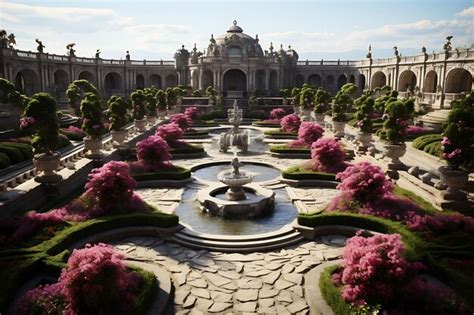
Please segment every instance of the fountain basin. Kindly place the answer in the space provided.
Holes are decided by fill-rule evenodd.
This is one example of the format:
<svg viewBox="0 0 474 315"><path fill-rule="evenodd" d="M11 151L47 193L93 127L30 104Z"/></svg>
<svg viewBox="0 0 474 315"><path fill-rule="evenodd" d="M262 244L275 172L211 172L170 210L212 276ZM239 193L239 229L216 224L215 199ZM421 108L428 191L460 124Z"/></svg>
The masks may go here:
<svg viewBox="0 0 474 315"><path fill-rule="evenodd" d="M242 187L246 194L246 199L240 200L229 200L224 196L230 187L224 184L214 184L206 189L199 191L197 195L197 198L201 205L212 215L214 215L229 219L248 219L257 218L269 214L274 211L275 201L275 194L272 190L264 188L256 184L249 184Z"/></svg>
<svg viewBox="0 0 474 315"><path fill-rule="evenodd" d="M226 197L230 200L234 201L241 200L245 200L246 196L242 186L249 183L253 181L253 175L248 175L244 172L237 175L230 171L226 171L218 174L218 179L223 183L229 187L226 193Z"/></svg>

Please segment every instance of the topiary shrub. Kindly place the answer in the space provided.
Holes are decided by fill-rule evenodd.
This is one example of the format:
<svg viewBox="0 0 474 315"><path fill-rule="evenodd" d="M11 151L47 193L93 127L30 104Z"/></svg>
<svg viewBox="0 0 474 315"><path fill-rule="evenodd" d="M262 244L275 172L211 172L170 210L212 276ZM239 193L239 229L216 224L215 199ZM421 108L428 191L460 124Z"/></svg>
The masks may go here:
<svg viewBox="0 0 474 315"><path fill-rule="evenodd" d="M5 153L1 153L0 151L0 169L3 169L9 167L11 164L10 158Z"/></svg>
<svg viewBox="0 0 474 315"><path fill-rule="evenodd" d="M157 88L146 88L145 90L144 88L145 100L145 111L147 116L156 116L157 104L157 100L155 96L157 92Z"/></svg>
<svg viewBox="0 0 474 315"><path fill-rule="evenodd" d="M352 106L353 100L353 96L357 91L357 87L354 83L349 83L342 86L335 96L333 100L332 107L332 117L333 121L339 122L343 122L347 121L346 113L348 109Z"/></svg>
<svg viewBox="0 0 474 315"><path fill-rule="evenodd" d="M122 130L129 123L131 118L128 114L129 107L129 103L125 101L122 97L116 96L112 96L108 101L108 106L109 110L108 113L110 124L108 129L116 131Z"/></svg>
<svg viewBox="0 0 474 315"><path fill-rule="evenodd" d="M99 96L93 93L86 93L84 98L81 103L81 107L80 107L83 120L82 125L82 129L86 132L89 137L94 138L100 138L106 131L103 120L103 113L101 108L101 104Z"/></svg>
<svg viewBox="0 0 474 315"><path fill-rule="evenodd" d="M20 121L20 129L27 129L33 134L32 144L35 153L40 153L53 154L53 151L57 149L59 144L59 126L56 112L57 110L57 104L55 99L47 93L35 93L32 97L25 109L24 116Z"/></svg>
<svg viewBox="0 0 474 315"><path fill-rule="evenodd" d="M166 93L162 90L158 90L155 96L157 103L158 109L161 111L165 111L167 108L167 98Z"/></svg>
<svg viewBox="0 0 474 315"><path fill-rule="evenodd" d="M3 78L0 78L0 101L3 103L11 103L16 107L23 111L29 101L29 98L17 91L13 83Z"/></svg>
<svg viewBox="0 0 474 315"><path fill-rule="evenodd" d="M391 102L397 101L398 97L398 92L396 91L392 91L391 87L387 86L386 86L382 89L378 91L382 93L382 95L381 95L375 99L374 106L376 110L383 113L385 109L386 104L390 103Z"/></svg>
<svg viewBox="0 0 474 315"><path fill-rule="evenodd" d="M414 101L410 99L404 99L406 100L396 101L389 100L385 105L385 109L383 117L384 121L382 130L380 134L381 139L391 144L398 144L403 143L407 135L406 130L408 126L408 121L412 116L414 109Z"/></svg>
<svg viewBox="0 0 474 315"><path fill-rule="evenodd" d="M372 118L374 110L374 101L370 95L364 95L359 98L355 100L354 104L357 110L355 116L356 126L364 133L372 133L373 127Z"/></svg>
<svg viewBox="0 0 474 315"><path fill-rule="evenodd" d="M66 91L66 95L68 98L70 106L74 109L76 115L79 116L81 115L80 106L81 101L83 97L84 97L86 93L92 93L99 96L99 92L95 86L87 80L82 79L80 80L76 80L70 83ZM101 102L101 108L102 106L102 100Z"/></svg>
<svg viewBox="0 0 474 315"><path fill-rule="evenodd" d="M143 90L137 90L130 95L130 98L132 102L132 113L133 119L138 120L139 120L143 119L146 114L145 104L146 102L146 96Z"/></svg>
<svg viewBox="0 0 474 315"><path fill-rule="evenodd" d="M323 114L328 110L327 105L331 100L331 94L323 89L324 88L318 88L314 94L314 102L313 100L314 106L314 112L318 114Z"/></svg>
<svg viewBox="0 0 474 315"><path fill-rule="evenodd" d="M315 91L314 89L308 86L304 86L301 90L299 94L299 105L303 107L305 109L312 109L314 105L313 103Z"/></svg>

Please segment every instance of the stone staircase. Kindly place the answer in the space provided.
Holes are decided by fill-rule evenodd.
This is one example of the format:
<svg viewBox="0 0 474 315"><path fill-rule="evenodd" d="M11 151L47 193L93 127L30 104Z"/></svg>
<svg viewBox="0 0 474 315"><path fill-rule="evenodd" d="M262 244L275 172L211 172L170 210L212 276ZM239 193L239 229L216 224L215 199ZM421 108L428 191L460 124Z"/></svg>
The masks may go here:
<svg viewBox="0 0 474 315"><path fill-rule="evenodd" d="M420 120L423 124L423 127L432 129L437 132L437 131L441 131L442 126L447 120L450 110L448 109L444 109L442 110L436 110L427 114L422 116Z"/></svg>
<svg viewBox="0 0 474 315"><path fill-rule="evenodd" d="M179 244L190 248L199 249L205 249L210 251L229 252L239 252L241 253L266 251L283 248L283 247L296 244L303 240L303 235L291 226L287 226L277 231L263 234L253 235L220 235L200 234L185 228L175 233L171 240Z"/></svg>

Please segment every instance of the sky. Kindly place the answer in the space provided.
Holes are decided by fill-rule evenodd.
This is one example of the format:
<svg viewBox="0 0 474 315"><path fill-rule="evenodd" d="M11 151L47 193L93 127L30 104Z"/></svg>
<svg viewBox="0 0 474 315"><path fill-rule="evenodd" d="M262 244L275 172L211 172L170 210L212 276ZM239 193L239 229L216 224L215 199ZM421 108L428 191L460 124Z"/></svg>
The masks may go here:
<svg viewBox="0 0 474 315"><path fill-rule="evenodd" d="M245 32L253 37L258 34L263 49L267 49L272 41L275 48L290 45L298 52L300 60L347 60L357 60L365 58L369 44L371 45L373 58L385 58L393 55L393 46L397 46L402 55L419 54L423 45L429 52L441 51L446 36L453 35L453 47L470 47L474 42L474 1L454 0L367 0L259 1L229 1L99 0L64 1L52 0L44 1L0 0L0 28L15 33L18 49L36 51L35 38L39 38L46 47L44 52L66 54L65 46L72 42L76 43L76 56L93 57L97 48L101 49L101 58L125 59L125 51L129 50L132 59L171 60L175 51L183 45L190 51L195 43L201 52L209 43L210 34L217 36L225 33L235 18Z"/></svg>

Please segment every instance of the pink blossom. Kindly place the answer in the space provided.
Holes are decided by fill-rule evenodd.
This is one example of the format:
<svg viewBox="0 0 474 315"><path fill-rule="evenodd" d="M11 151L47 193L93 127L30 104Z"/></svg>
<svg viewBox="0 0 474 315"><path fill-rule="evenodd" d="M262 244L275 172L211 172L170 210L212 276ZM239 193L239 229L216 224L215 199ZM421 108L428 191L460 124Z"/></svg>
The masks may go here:
<svg viewBox="0 0 474 315"><path fill-rule="evenodd" d="M451 140L450 142L449 138L445 137L444 136L441 142L441 145L444 146L451 145Z"/></svg>
<svg viewBox="0 0 474 315"><path fill-rule="evenodd" d="M183 113L179 113L171 116L170 121L171 123L175 123L176 124L184 131L185 131L188 129L190 121L188 117L184 114Z"/></svg>
<svg viewBox="0 0 474 315"><path fill-rule="evenodd" d="M345 155L344 151L338 140L334 138L321 138L311 144L311 154L313 166L313 170L317 171L335 173L343 170L346 166L345 162L344 164Z"/></svg>
<svg viewBox="0 0 474 315"><path fill-rule="evenodd" d="M181 144L177 142L184 142L180 140L183 138L184 133L182 129L180 128L178 124L174 123L170 123L170 124L163 125L157 128L155 135L160 137L164 139L168 144L171 147L176 147L180 145Z"/></svg>
<svg viewBox="0 0 474 315"><path fill-rule="evenodd" d="M145 168L151 171L155 171L161 168L169 166L171 157L169 153L169 146L165 140L159 136L153 135L137 143L136 147L137 149L137 158L139 162L144 164Z"/></svg>
<svg viewBox="0 0 474 315"><path fill-rule="evenodd" d="M270 116L269 116L271 120L280 121L286 114L285 110L282 108L275 108L270 112Z"/></svg>
<svg viewBox="0 0 474 315"><path fill-rule="evenodd" d="M194 106L186 108L184 114L189 122L198 120L199 116L200 116L200 112L198 108Z"/></svg>
<svg viewBox="0 0 474 315"><path fill-rule="evenodd" d="M311 146L313 142L314 142L323 136L324 130L319 124L311 122L305 121L306 122L302 122L299 128L298 135L298 140L300 143L304 143L304 146Z"/></svg>
<svg viewBox="0 0 474 315"><path fill-rule="evenodd" d="M24 118L20 118L20 129L25 129L29 127L30 126L35 123L35 119L32 117L22 117Z"/></svg>
<svg viewBox="0 0 474 315"><path fill-rule="evenodd" d="M288 132L298 132L301 122L300 118L297 115L293 114L292 114L284 116L281 120L281 126L283 131Z"/></svg>

